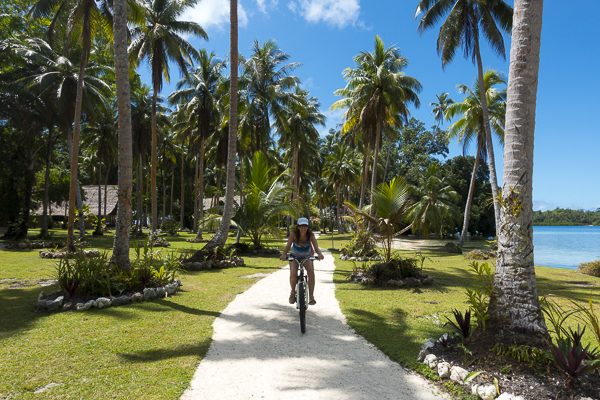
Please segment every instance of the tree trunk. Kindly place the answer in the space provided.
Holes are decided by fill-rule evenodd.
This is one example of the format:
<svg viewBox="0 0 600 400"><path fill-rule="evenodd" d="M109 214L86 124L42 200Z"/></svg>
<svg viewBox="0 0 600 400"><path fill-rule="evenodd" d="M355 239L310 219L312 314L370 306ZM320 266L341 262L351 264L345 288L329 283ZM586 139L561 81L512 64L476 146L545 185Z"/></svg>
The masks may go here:
<svg viewBox="0 0 600 400"><path fill-rule="evenodd" d="M479 164L480 158L481 153L479 147L476 152L476 156L472 172L468 194L466 201L462 230L460 238L459 246L463 246L466 237L468 233L468 229L470 216L470 212L476 183L476 176Z"/></svg>
<svg viewBox="0 0 600 400"><path fill-rule="evenodd" d="M195 160L194 170L194 174L193 197L193 220L192 231L196 231L198 227L198 202L199 170L199 161L197 156Z"/></svg>
<svg viewBox="0 0 600 400"><path fill-rule="evenodd" d="M378 122L377 127L376 136L374 150L374 154L372 171L371 182L371 189L370 204L373 205L373 200L374 192L377 182L377 171L378 161L379 147L381 139L381 128Z"/></svg>
<svg viewBox="0 0 600 400"><path fill-rule="evenodd" d="M339 187L339 184L336 184L336 192L337 214L337 218L338 232L341 233L345 233L345 229L342 220L342 214L341 216L342 208L341 191Z"/></svg>
<svg viewBox="0 0 600 400"><path fill-rule="evenodd" d="M107 170L105 175L104 188L104 210L103 214L106 218L107 214L107 188L110 175L111 164L109 163L107 167Z"/></svg>
<svg viewBox="0 0 600 400"><path fill-rule="evenodd" d="M502 340L514 343L541 345L549 338L538 300L533 257L532 200L533 149L534 141L535 118L543 2L539 0L515 0L508 86L505 132L502 216L498 232L498 253L496 269L494 277L494 286L489 308L490 318L490 329Z"/></svg>
<svg viewBox="0 0 600 400"><path fill-rule="evenodd" d="M184 169L184 154L182 150L181 157L180 180L180 228L183 229L185 221L184 222L185 212L185 192Z"/></svg>
<svg viewBox="0 0 600 400"><path fill-rule="evenodd" d="M198 182L198 220L197 233L195 239L196 241L200 241L203 239L202 222L204 215L204 209L203 205L204 199L204 161L205 145L204 134L201 134L200 141L199 161Z"/></svg>
<svg viewBox="0 0 600 400"><path fill-rule="evenodd" d="M162 181L163 190L162 195L162 209L161 220L161 224L164 223L164 220L166 216L167 190L167 186L165 170L164 167L161 169Z"/></svg>
<svg viewBox="0 0 600 400"><path fill-rule="evenodd" d="M49 218L48 214L49 204L49 195L50 173L51 162L52 148L52 127L48 127L48 138L46 155L45 166L44 187L43 204L43 208L42 223L40 237L43 238L47 238L49 235L48 229L49 225Z"/></svg>
<svg viewBox="0 0 600 400"><path fill-rule="evenodd" d="M101 164L99 164L98 167L98 209L96 225L94 234L98 235L102 235L103 234L102 225L102 195Z"/></svg>
<svg viewBox="0 0 600 400"><path fill-rule="evenodd" d="M144 221L143 198L143 157L141 153L138 156L138 167L136 191L137 209L137 223L141 231L144 225L143 219Z"/></svg>
<svg viewBox="0 0 600 400"><path fill-rule="evenodd" d="M77 182L76 187L76 202L78 211L79 223L79 237L82 238L86 235L85 229L85 216L83 210L83 202L81 188L79 182Z"/></svg>
<svg viewBox="0 0 600 400"><path fill-rule="evenodd" d="M173 167L171 173L171 177L170 196L169 211L169 215L172 219L173 217L173 211L174 193L174 184L175 176L174 178L175 171L175 167Z"/></svg>
<svg viewBox="0 0 600 400"><path fill-rule="evenodd" d="M217 247L221 247L225 244L229 230L229 226L233 211L233 205L235 186L235 169L237 137L237 127L238 79L238 29L237 6L237 0L230 0L230 58L231 62L230 85L230 100L229 121L228 144L227 172L226 179L225 201L223 214L219 228L217 232L205 247L207 249Z"/></svg>
<svg viewBox="0 0 600 400"><path fill-rule="evenodd" d="M154 232L157 230L158 217L157 204L157 191L156 180L158 159L157 156L157 119L156 115L157 99L158 94L156 84L153 89L151 125L151 189L150 187L151 195L151 231Z"/></svg>
<svg viewBox="0 0 600 400"><path fill-rule="evenodd" d="M494 150L489 120L489 116L486 92L485 87L482 62L480 52L478 34L475 32L474 39L474 51L477 61L478 77L478 81L480 96L480 102L482 110L483 124L485 132L488 168L490 173L489 177L492 193L495 217L496 230L499 228L501 212L500 207L498 189Z"/></svg>
<svg viewBox="0 0 600 400"><path fill-rule="evenodd" d="M359 209L362 209L363 205L363 200L365 196L366 185L368 174L368 170L370 154L370 149L367 143L364 143L365 149L363 157L363 169L361 183L361 188L359 202Z"/></svg>
<svg viewBox="0 0 600 400"><path fill-rule="evenodd" d="M118 204L116 226L112 259L121 269L130 269L129 248L129 231L131 223L132 175L133 163L131 121L131 110L129 76L129 67L127 51L127 0L114 0L114 43L117 103L118 109Z"/></svg>

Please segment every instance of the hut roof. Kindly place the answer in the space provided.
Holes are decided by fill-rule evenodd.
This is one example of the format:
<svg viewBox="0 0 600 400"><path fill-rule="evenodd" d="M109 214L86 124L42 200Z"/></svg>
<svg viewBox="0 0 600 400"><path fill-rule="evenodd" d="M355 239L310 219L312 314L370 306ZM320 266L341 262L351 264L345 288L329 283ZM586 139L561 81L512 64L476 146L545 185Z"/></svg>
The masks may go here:
<svg viewBox="0 0 600 400"><path fill-rule="evenodd" d="M91 212L95 214L98 209L98 185L88 185L82 186L83 194L83 203L89 206ZM116 211L118 194L118 185L108 185L106 189L106 209L108 216ZM64 216L68 211L68 201L56 203L50 203L49 215ZM101 205L102 213L104 213L104 186L101 186ZM43 206L41 203L36 211L33 212L34 215L43 215Z"/></svg>

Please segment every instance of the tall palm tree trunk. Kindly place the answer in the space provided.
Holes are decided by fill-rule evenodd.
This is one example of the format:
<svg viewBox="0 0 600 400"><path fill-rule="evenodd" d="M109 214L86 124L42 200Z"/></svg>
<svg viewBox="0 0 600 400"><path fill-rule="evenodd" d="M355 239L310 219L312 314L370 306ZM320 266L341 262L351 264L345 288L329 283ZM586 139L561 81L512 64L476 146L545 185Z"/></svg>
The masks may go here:
<svg viewBox="0 0 600 400"><path fill-rule="evenodd" d="M364 143L365 149L363 157L363 169L361 183L361 188L359 202L359 209L362 209L363 205L363 200L365 196L366 184L368 177L368 172L370 153L370 146L366 143Z"/></svg>
<svg viewBox="0 0 600 400"><path fill-rule="evenodd" d="M99 162L98 169L98 182L97 186L98 194L98 208L96 224L95 231L94 233L97 235L101 235L103 234L102 227L102 196L101 164Z"/></svg>
<svg viewBox="0 0 600 400"><path fill-rule="evenodd" d="M466 201L463 221L463 225L461 234L459 244L462 247L465 241L465 239L468 233L468 229L470 217L470 212L475 189L476 180L476 176L479 165L480 157L480 149L477 149L471 177L470 182L468 194Z"/></svg>
<svg viewBox="0 0 600 400"><path fill-rule="evenodd" d="M533 153L542 15L543 0L515 0L510 58L510 65L507 98L505 142L504 152L503 205L501 224L498 230L498 255L494 281L494 285L489 307L491 332L495 332L500 339L514 343L541 345L548 339L547 329L540 309L536 284L533 253L532 192Z"/></svg>
<svg viewBox="0 0 600 400"><path fill-rule="evenodd" d="M157 228L158 219L157 196L157 191L156 180L158 159L157 156L157 119L156 115L157 101L157 86L154 85L152 101L151 131L151 189L150 187L151 195L151 231L155 232Z"/></svg>
<svg viewBox="0 0 600 400"><path fill-rule="evenodd" d="M136 191L137 191L136 197L137 199L137 216L139 229L141 230L144 224L143 195L143 157L141 153L138 156L138 167Z"/></svg>
<svg viewBox="0 0 600 400"><path fill-rule="evenodd" d="M175 167L173 167L171 173L171 177L170 194L169 213L170 216L173 217L173 209L174 195L174 191L175 171Z"/></svg>
<svg viewBox="0 0 600 400"><path fill-rule="evenodd" d="M207 249L218 247L222 247L225 243L229 230L229 226L233 211L233 205L235 185L235 167L236 155L238 115L237 116L238 96L238 31L237 0L230 0L230 57L231 63L230 67L231 71L230 78L230 103L229 118L228 149L227 168L224 211L218 231L204 248Z"/></svg>
<svg viewBox="0 0 600 400"><path fill-rule="evenodd" d="M192 228L194 232L198 229L199 221L198 222L199 214L199 207L198 203L199 191L199 161L198 157L195 158L194 175L194 184L193 197L194 201L193 222L193 226Z"/></svg>
<svg viewBox="0 0 600 400"><path fill-rule="evenodd" d="M195 239L197 241L201 241L203 238L202 221L204 217L204 162L205 144L204 135L201 133L200 142L199 160L198 183L198 220L197 233Z"/></svg>
<svg viewBox="0 0 600 400"><path fill-rule="evenodd" d="M48 211L49 207L49 195L50 173L51 162L52 148L52 127L48 127L48 139L46 152L45 169L44 184L43 207L42 223L40 237L43 238L47 238L49 235L48 231L49 223Z"/></svg>
<svg viewBox="0 0 600 400"><path fill-rule="evenodd" d="M483 122L486 140L487 157L488 167L490 172L489 177L492 193L494 209L496 229L500 226L500 220L501 212L500 208L495 159L493 144L489 120L489 114L485 87L483 70L479 44L478 34L474 34L474 52L477 62L479 91L482 110Z"/></svg>
<svg viewBox="0 0 600 400"><path fill-rule="evenodd" d="M131 125L131 110L129 76L129 66L127 52L127 0L114 0L114 42L116 85L118 113L118 203L116 227L112 259L121 269L130 269L129 248L129 232L131 221L132 180L133 168L132 140Z"/></svg>
<svg viewBox="0 0 600 400"><path fill-rule="evenodd" d="M185 192L184 169L184 154L182 150L181 157L180 180L180 228L183 229L185 221Z"/></svg>
<svg viewBox="0 0 600 400"><path fill-rule="evenodd" d="M81 55L77 84L74 117L74 124L71 144L70 165L69 206L67 233L67 246L68 251L75 251L74 238L74 230L75 208L76 200L78 189L78 167L79 147L81 127L81 118L83 98L83 86L90 47L91 40L91 36L89 20L89 9L90 5L86 4L87 9L84 13L83 26L83 47ZM81 213L81 206L80 209L80 223L82 222ZM84 232L80 229L80 235Z"/></svg>
<svg viewBox="0 0 600 400"><path fill-rule="evenodd" d="M375 188L377 183L377 171L378 161L379 149L381 138L381 128L378 122L374 149L374 154L372 170L371 183L371 187L370 204L373 204L373 200Z"/></svg>

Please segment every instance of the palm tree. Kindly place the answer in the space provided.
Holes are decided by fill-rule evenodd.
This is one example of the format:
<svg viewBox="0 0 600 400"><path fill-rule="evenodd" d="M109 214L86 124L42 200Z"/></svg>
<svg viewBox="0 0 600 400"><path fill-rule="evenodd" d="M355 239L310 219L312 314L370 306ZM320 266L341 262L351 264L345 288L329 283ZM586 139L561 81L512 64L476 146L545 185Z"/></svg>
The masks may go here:
<svg viewBox="0 0 600 400"><path fill-rule="evenodd" d="M291 171L292 201L298 200L300 196L300 182L304 172L314 170L319 134L316 125L323 125L325 121L325 116L319 111L319 104L316 98L308 96L308 92L298 88L294 94L295 100L288 109L283 111L280 119L275 122L278 128L280 135L279 145L285 149L289 157L288 162Z"/></svg>
<svg viewBox="0 0 600 400"><path fill-rule="evenodd" d="M477 63L480 100L482 105L483 125L485 130L488 158L487 157L493 196L496 226L499 226L500 211L495 163L491 131L489 125L490 118L485 97L484 78L480 47L480 29L487 39L495 52L505 58L505 50L504 41L500 29L507 33L511 31L513 9L502 0L420 0L416 12L416 17L422 14L418 28L421 32L434 26L444 15L449 14L440 29L437 44L437 50L441 55L443 66L451 62L459 46L463 47L465 57L471 56L473 61Z"/></svg>
<svg viewBox="0 0 600 400"><path fill-rule="evenodd" d="M216 130L216 126L219 122L218 100L218 90L224 79L221 71L225 68L225 63L217 59L214 53L209 53L203 49L199 52L199 60L197 68L193 73L186 76L178 82L176 91L169 96L169 103L174 104L181 104L182 112L187 113L190 119L189 124L195 127L198 146L198 172L194 191L197 205L195 215L195 220L198 225L196 240L202 240L202 225L198 222L203 219L204 181L206 142L210 134Z"/></svg>
<svg viewBox="0 0 600 400"><path fill-rule="evenodd" d="M230 82L229 95L230 99L228 133L227 152L226 186L224 208L223 213L219 227L216 233L210 241L206 244L205 249L210 249L216 247L222 247L225 243L229 230L229 226L233 212L233 207L235 183L235 168L237 140L238 120L237 105L238 107L238 27L237 0L230 0Z"/></svg>
<svg viewBox="0 0 600 400"><path fill-rule="evenodd" d="M114 0L114 19L113 23L114 37L114 52L118 117L118 204L115 236L113 246L112 261L123 269L130 269L129 248L129 232L131 220L132 176L133 163L131 125L131 112L129 74L127 47L128 32L127 27L127 0Z"/></svg>
<svg viewBox="0 0 600 400"><path fill-rule="evenodd" d="M110 91L110 86L100 77L108 71L107 67L85 61L85 66L82 73L81 63L79 66L71 60L77 55L78 49L67 49L66 56L56 45L39 38L28 38L21 42L17 41L12 43L13 50L27 60L28 65L34 68L24 72L22 80L40 96L46 100L60 115L60 124L66 135L71 152L70 163L71 172L70 179L67 247L70 251L74 250L73 228L78 187L77 173L78 165L80 127L79 120L83 110L88 116L97 111L109 108L106 98ZM73 128L71 123L73 119L77 120Z"/></svg>
<svg viewBox="0 0 600 400"><path fill-rule="evenodd" d="M240 229L246 232L250 237L255 248L260 248L262 237L266 234L270 233L277 237L279 231L278 224L282 217L287 215L296 216L297 206L286 200L291 188L283 182L283 174L276 174L275 168L269 165L266 155L261 152L256 152L252 159L248 161L247 169L245 167L247 185L244 189L246 199L234 219Z"/></svg>
<svg viewBox="0 0 600 400"><path fill-rule="evenodd" d="M510 56L510 65L508 81L502 200L503 210L498 232L498 255L494 281L494 287L489 306L490 328L501 338L512 342L539 345L549 340L546 326L539 305L534 266L532 233L532 186L534 133L543 1L515 0L515 9Z"/></svg>
<svg viewBox="0 0 600 400"><path fill-rule="evenodd" d="M243 142L249 145L246 151L252 154L256 151L267 151L271 144L270 131L270 118L276 121L283 118L284 112L292 107L295 98L292 94L299 82L297 77L289 75L299 64L292 62L288 63L290 56L279 49L274 41L268 41L262 46L255 40L251 57L243 61L242 65L243 71L240 80L240 97L244 103L244 111L240 119L240 132L247 137Z"/></svg>
<svg viewBox="0 0 600 400"><path fill-rule="evenodd" d="M360 161L357 152L347 144L341 141L333 145L332 152L328 154L324 162L322 174L330 186L334 188L336 200L336 216L339 233L345 231L342 220L342 208L343 200L342 189L353 186L353 183L357 182L360 172Z"/></svg>
<svg viewBox="0 0 600 400"><path fill-rule="evenodd" d="M445 223L452 219L456 214L456 204L458 195L452 187L446 182L445 178L440 177L440 165L437 163L432 163L428 168L421 183L417 189L417 196L418 200L413 204L409 210L409 215L412 221L412 230L419 232L426 236L430 232L438 232L440 238L443 237L443 230Z"/></svg>
<svg viewBox="0 0 600 400"><path fill-rule="evenodd" d="M468 145L475 140L476 146L476 155L472 173L465 207L462 230L460 240L460 246L463 245L468 231L470 212L475 188L476 176L480 160L485 160L487 155L487 143L479 91L480 86L478 81L473 90L465 85L459 85L458 89L460 93L466 94L466 98L462 102L451 104L446 111L446 118L450 120L460 114L461 118L451 125L448 131L449 138L457 138L463 145L463 153L466 153ZM486 91L485 97L492 129L499 141L503 144L504 124L506 105L506 91L495 89L496 85L506 83L497 72L489 70L484 75L484 87Z"/></svg>
<svg viewBox="0 0 600 400"><path fill-rule="evenodd" d="M362 52L354 58L356 65L354 69L348 68L344 71L344 77L348 81L345 88L337 90L335 94L343 97L332 105L333 109L347 109L342 131L346 133L359 128L365 136L364 142L365 146L363 179L365 183L370 152L372 146L374 156L371 180L371 203L372 205L377 178L378 156L383 132L394 127L399 127L407 121L409 115L408 104L418 107L420 103L417 94L421 89L421 85L416 79L406 75L403 70L408 64L407 59L401 56L398 48L392 46L386 49L380 37L376 35L375 42L375 48L373 52ZM361 191L361 204L364 193L364 182Z"/></svg>
<svg viewBox="0 0 600 400"><path fill-rule="evenodd" d="M81 37L81 49L77 80L74 113L72 138L71 142L69 208L67 246L70 251L74 251L73 225L75 214L76 193L78 189L78 168L79 146L81 127L81 118L83 101L84 79L92 45L92 39L96 30L110 28L110 24L106 23L111 19L108 3L103 1L99 2L92 0L78 0L74 3L69 0L39 0L31 9L29 14L34 17L47 17L53 14L53 18L48 30L48 34L51 42L56 22L68 14L69 28L68 36Z"/></svg>
<svg viewBox="0 0 600 400"><path fill-rule="evenodd" d="M195 4L196 0L153 0L144 4L144 22L132 30L133 40L128 49L130 59L135 66L147 58L151 67L153 90L152 113L151 176L151 197L152 231L155 231L158 225L158 214L156 182L156 176L158 160L157 153L158 142L157 135L157 97L162 88L163 76L168 83L170 80L169 61L174 61L183 73L187 75L188 65L193 59L198 59L198 52L189 42L179 35L184 34L196 35L208 40L207 34L199 24L193 22L177 20L186 8Z"/></svg>
<svg viewBox="0 0 600 400"><path fill-rule="evenodd" d="M391 261L392 240L394 236L406 232L411 226L407 226L402 229L399 228L407 217L412 203L411 196L412 188L404 178L400 177L395 177L388 183L382 183L375 188L372 205L366 207L367 211L359 209L351 203L347 202L345 203L349 210L354 214L359 214L377 228L384 248L385 262Z"/></svg>
<svg viewBox="0 0 600 400"><path fill-rule="evenodd" d="M436 95L437 102L431 102L432 109L438 128L445 118L446 111L450 105L455 102L449 97L449 93L446 92Z"/></svg>

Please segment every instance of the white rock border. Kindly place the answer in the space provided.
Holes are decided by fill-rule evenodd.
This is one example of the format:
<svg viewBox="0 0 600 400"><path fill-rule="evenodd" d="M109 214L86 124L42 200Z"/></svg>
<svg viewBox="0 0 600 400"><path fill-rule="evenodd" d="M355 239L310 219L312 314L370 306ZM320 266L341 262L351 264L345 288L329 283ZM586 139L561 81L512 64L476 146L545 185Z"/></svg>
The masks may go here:
<svg viewBox="0 0 600 400"><path fill-rule="evenodd" d="M467 386L474 377L469 378L470 372L467 370L457 365L453 365L439 358L430 351L435 345L434 339L427 339L423 344L416 361L422 362L437 373L442 380L449 379L461 385ZM505 392L498 394L495 383L476 384L472 384L470 387L471 394L478 396L481 400L524 400L523 396L518 396ZM447 339L447 334L443 334L438 341Z"/></svg>
<svg viewBox="0 0 600 400"><path fill-rule="evenodd" d="M94 308L102 309L113 306L118 306L126 304L140 302L150 300L157 298L163 298L175 295L184 284L178 279L162 287L152 288L144 288L142 292L136 292L132 294L126 295L106 297L99 297L84 303L80 302L73 304L72 302L66 301L64 296L60 296L54 299L49 300L44 298L43 290L38 296L36 307L38 311L46 311L51 312L72 310L81 311L85 311Z"/></svg>

